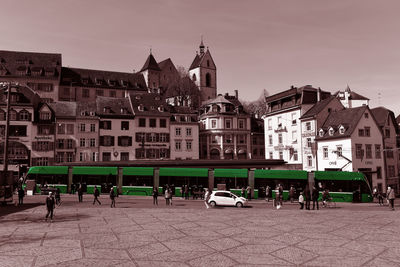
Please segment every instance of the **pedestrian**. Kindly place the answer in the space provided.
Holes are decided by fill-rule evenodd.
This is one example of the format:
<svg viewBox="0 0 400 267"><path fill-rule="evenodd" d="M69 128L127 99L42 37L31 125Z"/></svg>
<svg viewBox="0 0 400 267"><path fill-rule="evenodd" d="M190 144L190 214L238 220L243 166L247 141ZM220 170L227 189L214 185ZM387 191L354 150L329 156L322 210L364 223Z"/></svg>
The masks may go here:
<svg viewBox="0 0 400 267"><path fill-rule="evenodd" d="M168 207L169 203L169 187L167 186L165 190L165 196L166 204Z"/></svg>
<svg viewBox="0 0 400 267"><path fill-rule="evenodd" d="M189 199L189 186L187 185L185 185L185 199Z"/></svg>
<svg viewBox="0 0 400 267"><path fill-rule="evenodd" d="M83 189L81 184L80 184L77 191L78 193L78 200L79 202L83 202Z"/></svg>
<svg viewBox="0 0 400 267"><path fill-rule="evenodd" d="M25 195L25 192L23 188L21 187L23 186L20 186L18 192L18 198L19 200L18 205L23 205L23 199Z"/></svg>
<svg viewBox="0 0 400 267"><path fill-rule="evenodd" d="M241 197L245 198L245 187L243 186L241 190Z"/></svg>
<svg viewBox="0 0 400 267"><path fill-rule="evenodd" d="M59 205L57 206L61 205L60 193L60 189L58 188L56 188L55 197L55 201L56 205Z"/></svg>
<svg viewBox="0 0 400 267"><path fill-rule="evenodd" d="M319 210L319 205L318 201L319 195L319 190L314 186L313 185L312 196L313 206L313 210L315 210L315 202L316 204L317 210Z"/></svg>
<svg viewBox="0 0 400 267"><path fill-rule="evenodd" d="M158 191L157 187L153 187L153 193L152 191L153 201L153 205L157 205L158 207Z"/></svg>
<svg viewBox="0 0 400 267"><path fill-rule="evenodd" d="M46 222L47 220L50 214L51 223L53 220L53 216L55 205L55 200L51 191L46 199L46 203L47 213L45 217Z"/></svg>
<svg viewBox="0 0 400 267"><path fill-rule="evenodd" d="M295 196L296 191L294 187L292 186L294 185L292 185L289 190L289 196L291 203L293 203Z"/></svg>
<svg viewBox="0 0 400 267"><path fill-rule="evenodd" d="M305 204L306 210L310 210L311 193L311 192L308 185L307 185L305 189L305 196L306 206Z"/></svg>
<svg viewBox="0 0 400 267"><path fill-rule="evenodd" d="M279 201L281 207L283 204L283 187L280 183L279 186Z"/></svg>
<svg viewBox="0 0 400 267"><path fill-rule="evenodd" d="M71 194L75 194L75 186L76 188L75 184L72 184L71 187Z"/></svg>
<svg viewBox="0 0 400 267"><path fill-rule="evenodd" d="M207 210L208 208L209 210L209 206L208 202L210 197L210 191L207 189L205 189L205 193L204 202Z"/></svg>
<svg viewBox="0 0 400 267"><path fill-rule="evenodd" d="M101 205L101 203L98 199L98 198L100 195L100 193L97 187L98 186L95 186L94 191L94 195L93 206L95 203L96 202L100 203L98 204Z"/></svg>
<svg viewBox="0 0 400 267"><path fill-rule="evenodd" d="M251 189L250 185L249 185L246 190L247 192L247 198L250 202L251 198Z"/></svg>
<svg viewBox="0 0 400 267"><path fill-rule="evenodd" d="M277 185L275 189L275 198L273 202L274 207L276 207L276 209L280 209L281 208L280 201L280 196L279 185Z"/></svg>
<svg viewBox="0 0 400 267"><path fill-rule="evenodd" d="M393 211L394 209L394 204L395 196L394 189L390 187L388 187L387 196L388 201L389 200L390 207Z"/></svg>
<svg viewBox="0 0 400 267"><path fill-rule="evenodd" d="M377 194L378 202L380 206L384 205L384 199L383 194L381 190L378 190Z"/></svg>
<svg viewBox="0 0 400 267"><path fill-rule="evenodd" d="M111 208L112 208L114 207L115 209L115 198L116 196L114 191L114 187L112 185L111 187L110 194L111 204Z"/></svg>
<svg viewBox="0 0 400 267"><path fill-rule="evenodd" d="M267 185L265 191L266 197L266 201L269 202L271 196L270 193L270 189L272 189L268 186Z"/></svg>
<svg viewBox="0 0 400 267"><path fill-rule="evenodd" d="M169 198L169 205L173 205L172 204L173 193L172 188L169 188L168 194Z"/></svg>
<svg viewBox="0 0 400 267"><path fill-rule="evenodd" d="M302 192L300 192L299 199L300 209L303 209L304 207L304 197Z"/></svg>

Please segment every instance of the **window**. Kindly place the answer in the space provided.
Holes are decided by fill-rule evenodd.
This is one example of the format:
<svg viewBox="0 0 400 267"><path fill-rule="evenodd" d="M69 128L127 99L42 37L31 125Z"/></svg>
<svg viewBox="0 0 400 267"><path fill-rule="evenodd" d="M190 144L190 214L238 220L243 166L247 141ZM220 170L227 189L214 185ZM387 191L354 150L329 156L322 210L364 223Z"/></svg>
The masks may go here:
<svg viewBox="0 0 400 267"><path fill-rule="evenodd" d="M39 120L50 120L51 118L51 113L49 112L40 112L39 118L41 119ZM11 116L11 111L10 114Z"/></svg>
<svg viewBox="0 0 400 267"><path fill-rule="evenodd" d="M269 135L268 138L270 147L271 146L273 145L273 139L272 135Z"/></svg>
<svg viewBox="0 0 400 267"><path fill-rule="evenodd" d="M63 95L65 96L69 96L70 94L70 88L66 87L64 87L63 90Z"/></svg>
<svg viewBox="0 0 400 267"><path fill-rule="evenodd" d="M96 90L96 96L104 96L104 91L102 90Z"/></svg>
<svg viewBox="0 0 400 267"><path fill-rule="evenodd" d="M175 141L175 147L176 151L180 151L181 149L181 141Z"/></svg>
<svg viewBox="0 0 400 267"><path fill-rule="evenodd" d="M299 151L295 150L293 152L293 159L294 161L298 161L298 152Z"/></svg>
<svg viewBox="0 0 400 267"><path fill-rule="evenodd" d="M79 161L84 161L84 153L80 152L79 159Z"/></svg>
<svg viewBox="0 0 400 267"><path fill-rule="evenodd" d="M225 128L227 129L231 129L231 128L232 124L231 126L232 122L231 119L225 119Z"/></svg>
<svg viewBox="0 0 400 267"><path fill-rule="evenodd" d="M370 127L365 127L365 135L366 137L370 137Z"/></svg>
<svg viewBox="0 0 400 267"><path fill-rule="evenodd" d="M282 144L283 142L283 138L281 133L279 133L278 136L278 144Z"/></svg>
<svg viewBox="0 0 400 267"><path fill-rule="evenodd" d="M100 129L111 130L112 128L112 121L100 121Z"/></svg>
<svg viewBox="0 0 400 267"><path fill-rule="evenodd" d="M67 125L63 124L59 123L61 124L58 124L57 129L57 133L60 134L65 134L65 126Z"/></svg>
<svg viewBox="0 0 400 267"><path fill-rule="evenodd" d="M191 151L192 149L192 141L186 141L186 149L187 151Z"/></svg>
<svg viewBox="0 0 400 267"><path fill-rule="evenodd" d="M146 127L146 119L144 118L139 118L139 127Z"/></svg>
<svg viewBox="0 0 400 267"><path fill-rule="evenodd" d="M82 89L82 98L89 98L90 94L89 96L89 89Z"/></svg>
<svg viewBox="0 0 400 267"><path fill-rule="evenodd" d="M39 125L38 128L38 134L41 135L48 135L53 134L53 131L50 125Z"/></svg>
<svg viewBox="0 0 400 267"><path fill-rule="evenodd" d="M217 126L217 121L215 120L211 120L211 128L216 128Z"/></svg>
<svg viewBox="0 0 400 267"><path fill-rule="evenodd" d="M149 119L149 125L151 128L155 128L156 126L156 119L152 118L153 119Z"/></svg>
<svg viewBox="0 0 400 267"><path fill-rule="evenodd" d="M356 157L357 159L361 159L363 157L362 144L357 144L355 145L356 149Z"/></svg>
<svg viewBox="0 0 400 267"><path fill-rule="evenodd" d="M377 179L382 179L382 168L381 167L377 167ZM383 189L381 187L380 192L383 192L381 190ZM383 186L380 184L379 184L378 183L378 187L379 189L379 185L380 185Z"/></svg>
<svg viewBox="0 0 400 267"><path fill-rule="evenodd" d="M268 119L268 130L272 130L272 119Z"/></svg>
<svg viewBox="0 0 400 267"><path fill-rule="evenodd" d="M160 128L166 128L166 119L160 119Z"/></svg>
<svg viewBox="0 0 400 267"><path fill-rule="evenodd" d="M67 134L74 134L74 124L67 124Z"/></svg>
<svg viewBox="0 0 400 267"><path fill-rule="evenodd" d="M73 141L74 140L70 139L65 140L67 141L67 149L72 149L73 147Z"/></svg>
<svg viewBox="0 0 400 267"><path fill-rule="evenodd" d="M180 136L181 134L181 128L176 128L175 130L175 134L176 136Z"/></svg>
<svg viewBox="0 0 400 267"><path fill-rule="evenodd" d="M344 134L345 130L343 126L342 125L339 129L339 133L342 134Z"/></svg>
<svg viewBox="0 0 400 267"><path fill-rule="evenodd" d="M17 112L15 110L11 109L10 112L9 120L10 119L12 121L16 121L17 119Z"/></svg>
<svg viewBox="0 0 400 267"><path fill-rule="evenodd" d="M323 157L324 159L328 159L329 155L328 154L328 147L323 147Z"/></svg>
<svg viewBox="0 0 400 267"><path fill-rule="evenodd" d="M100 136L100 145L103 146L114 146L114 136Z"/></svg>
<svg viewBox="0 0 400 267"><path fill-rule="evenodd" d="M85 147L86 145L85 138L80 138L80 147Z"/></svg>
<svg viewBox="0 0 400 267"><path fill-rule="evenodd" d="M192 129L190 128L186 128L186 136L192 136Z"/></svg>
<svg viewBox="0 0 400 267"><path fill-rule="evenodd" d="M307 147L310 148L312 147L312 139L311 138L307 138Z"/></svg>
<svg viewBox="0 0 400 267"><path fill-rule="evenodd" d="M311 122L306 122L306 131L311 131Z"/></svg>
<svg viewBox="0 0 400 267"><path fill-rule="evenodd" d="M279 159L283 160L283 153L281 150L279 153Z"/></svg>
<svg viewBox="0 0 400 267"><path fill-rule="evenodd" d="M129 161L129 152L121 152L120 156L120 160L123 161Z"/></svg>
<svg viewBox="0 0 400 267"><path fill-rule="evenodd" d="M238 128L241 129L245 129L245 121L243 119L239 119L241 120L238 120Z"/></svg>
<svg viewBox="0 0 400 267"><path fill-rule="evenodd" d="M121 130L129 130L129 121L121 121Z"/></svg>
<svg viewBox="0 0 400 267"><path fill-rule="evenodd" d="M386 138L390 138L390 129L385 129L385 136Z"/></svg>
<svg viewBox="0 0 400 267"><path fill-rule="evenodd" d="M211 87L211 75L212 74L208 73L206 75L206 87Z"/></svg>
<svg viewBox="0 0 400 267"><path fill-rule="evenodd" d="M96 142L95 138L91 138L90 141L90 147L95 147L96 146Z"/></svg>
<svg viewBox="0 0 400 267"><path fill-rule="evenodd" d="M394 177L395 175L395 166L393 165L388 165L388 176L390 177Z"/></svg>
<svg viewBox="0 0 400 267"><path fill-rule="evenodd" d="M296 125L297 122L296 117L296 113L292 113L291 116L292 121L292 125Z"/></svg>
<svg viewBox="0 0 400 267"><path fill-rule="evenodd" d="M282 127L282 118L280 117L277 118L278 123L278 127Z"/></svg>
<svg viewBox="0 0 400 267"><path fill-rule="evenodd" d="M127 147L127 146L131 146L132 144L132 137L128 136L119 136L118 139L118 146Z"/></svg>
<svg viewBox="0 0 400 267"><path fill-rule="evenodd" d="M228 134L224 136L225 138L225 143L232 143L232 135Z"/></svg>
<svg viewBox="0 0 400 267"><path fill-rule="evenodd" d="M215 135L212 135L211 137L211 141L214 145L215 144L219 143L219 136Z"/></svg>
<svg viewBox="0 0 400 267"><path fill-rule="evenodd" d="M324 131L321 129L319 132L319 136L322 137L324 136Z"/></svg>
<svg viewBox="0 0 400 267"><path fill-rule="evenodd" d="M307 156L307 159L308 167L312 167L313 165L313 163L312 156Z"/></svg>
<svg viewBox="0 0 400 267"><path fill-rule="evenodd" d="M197 80L196 75L197 74L193 74L192 76L192 80L195 81Z"/></svg>
<svg viewBox="0 0 400 267"><path fill-rule="evenodd" d="M58 139L57 142L57 148L59 149L63 149L64 147L64 140L62 139Z"/></svg>
<svg viewBox="0 0 400 267"><path fill-rule="evenodd" d="M342 153L343 149L342 151L342 146L337 146L336 151L337 151L336 155L337 153L337 158L341 158L342 157Z"/></svg>
<svg viewBox="0 0 400 267"><path fill-rule="evenodd" d="M81 132L85 132L85 124L83 124L81 123L79 127L80 131Z"/></svg>
<svg viewBox="0 0 400 267"><path fill-rule="evenodd" d="M380 159L381 157L381 145L375 144L375 158Z"/></svg>
<svg viewBox="0 0 400 267"><path fill-rule="evenodd" d="M96 127L95 124L90 124L90 132L95 132L96 131Z"/></svg>
<svg viewBox="0 0 400 267"><path fill-rule="evenodd" d="M96 157L97 153L96 152L92 152L91 157L91 161L97 161L97 155Z"/></svg>
<svg viewBox="0 0 400 267"><path fill-rule="evenodd" d="M333 130L335 129L331 128L328 130L330 136L333 136L335 131Z"/></svg>
<svg viewBox="0 0 400 267"><path fill-rule="evenodd" d="M394 155L393 148L388 146L389 147L385 147L386 154L387 158L394 158Z"/></svg>
<svg viewBox="0 0 400 267"><path fill-rule="evenodd" d="M66 154L67 158L67 162L73 162L74 156L75 155L71 152L67 152Z"/></svg>
<svg viewBox="0 0 400 267"><path fill-rule="evenodd" d="M292 131L292 143L297 143L297 131Z"/></svg>
<svg viewBox="0 0 400 267"><path fill-rule="evenodd" d="M373 145L369 144L364 145L366 146L366 157L367 159L371 159L372 157L372 146Z"/></svg>
<svg viewBox="0 0 400 267"><path fill-rule="evenodd" d="M103 152L102 159L103 157L103 161L111 161L111 152Z"/></svg>
<svg viewBox="0 0 400 267"><path fill-rule="evenodd" d="M358 131L358 135L361 137L364 136L364 129L359 129Z"/></svg>
<svg viewBox="0 0 400 267"><path fill-rule="evenodd" d="M169 142L169 134L165 133L160 133L159 140L159 142Z"/></svg>
<svg viewBox="0 0 400 267"><path fill-rule="evenodd" d="M245 144L246 142L246 135L238 135L238 140L239 144Z"/></svg>
<svg viewBox="0 0 400 267"><path fill-rule="evenodd" d="M367 120L369 118L369 114L368 113L364 113L364 116Z"/></svg>
<svg viewBox="0 0 400 267"><path fill-rule="evenodd" d="M57 153L56 156L55 161L58 163L62 163L64 160L64 153Z"/></svg>
<svg viewBox="0 0 400 267"><path fill-rule="evenodd" d="M273 152L269 152L269 159L273 159Z"/></svg>
<svg viewBox="0 0 400 267"><path fill-rule="evenodd" d="M24 121L29 121L30 119L30 114L29 112L25 110L21 110L19 113L19 120Z"/></svg>
<svg viewBox="0 0 400 267"><path fill-rule="evenodd" d="M109 93L110 97L116 97L116 91L110 91ZM122 153L121 152L121 154L122 154ZM122 155L121 156L122 158Z"/></svg>

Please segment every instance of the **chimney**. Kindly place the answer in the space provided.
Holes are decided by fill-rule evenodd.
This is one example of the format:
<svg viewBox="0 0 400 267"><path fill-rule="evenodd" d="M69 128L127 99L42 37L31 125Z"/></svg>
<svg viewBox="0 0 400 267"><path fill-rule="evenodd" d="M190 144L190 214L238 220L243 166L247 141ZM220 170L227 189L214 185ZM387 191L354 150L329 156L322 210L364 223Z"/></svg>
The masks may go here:
<svg viewBox="0 0 400 267"><path fill-rule="evenodd" d="M317 102L320 102L321 100L321 89L322 88L318 87L317 94Z"/></svg>
<svg viewBox="0 0 400 267"><path fill-rule="evenodd" d="M235 94L235 98L238 99L238 90L234 90Z"/></svg>

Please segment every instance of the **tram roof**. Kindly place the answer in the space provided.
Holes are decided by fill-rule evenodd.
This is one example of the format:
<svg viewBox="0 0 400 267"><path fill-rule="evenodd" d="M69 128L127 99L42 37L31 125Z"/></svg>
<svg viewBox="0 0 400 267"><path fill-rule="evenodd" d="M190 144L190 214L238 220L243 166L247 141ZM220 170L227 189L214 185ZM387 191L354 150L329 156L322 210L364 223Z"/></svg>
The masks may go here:
<svg viewBox="0 0 400 267"><path fill-rule="evenodd" d="M284 160L256 159L248 159L244 160L146 160L124 161L96 162L70 162L68 163L64 162L57 165L68 166L92 166L117 167L176 167L209 168L233 168L237 169L248 168L266 168L271 167L284 166L286 162Z"/></svg>

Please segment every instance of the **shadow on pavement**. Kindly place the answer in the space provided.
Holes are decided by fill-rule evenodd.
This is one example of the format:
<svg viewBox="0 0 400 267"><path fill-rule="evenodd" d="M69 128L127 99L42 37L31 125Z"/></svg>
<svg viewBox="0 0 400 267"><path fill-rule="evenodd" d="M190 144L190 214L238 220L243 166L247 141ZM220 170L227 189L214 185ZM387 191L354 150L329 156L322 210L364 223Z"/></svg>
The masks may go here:
<svg viewBox="0 0 400 267"><path fill-rule="evenodd" d="M5 216L10 214L20 212L29 209L34 208L38 206L43 205L42 203L28 203L20 206L16 206L12 204L7 205L5 206L1 206L0 211L0 217Z"/></svg>

